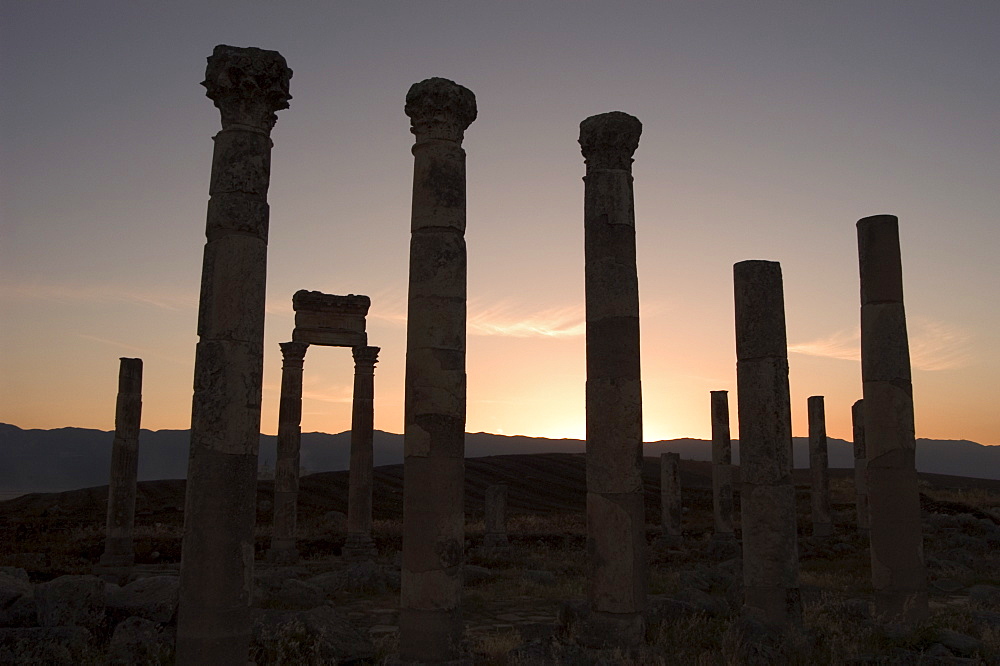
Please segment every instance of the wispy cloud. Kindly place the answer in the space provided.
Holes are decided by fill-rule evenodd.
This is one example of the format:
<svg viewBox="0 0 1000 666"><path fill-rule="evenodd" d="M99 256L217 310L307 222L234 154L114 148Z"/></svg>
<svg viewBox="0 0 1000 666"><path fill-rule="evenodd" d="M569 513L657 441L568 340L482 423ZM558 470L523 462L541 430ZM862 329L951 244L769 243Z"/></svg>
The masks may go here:
<svg viewBox="0 0 1000 666"><path fill-rule="evenodd" d="M469 334L488 336L494 335L512 337L572 337L584 335L585 331L584 310L582 306L568 306L532 311L524 306L507 301L501 301L485 306L475 303L470 304L468 327Z"/></svg>
<svg viewBox="0 0 1000 666"><path fill-rule="evenodd" d="M140 290L99 285L54 284L40 285L35 283L25 285L0 285L0 301L48 301L66 304L81 303L133 303L172 311L189 310L197 307L197 293L183 293L172 289Z"/></svg>
<svg viewBox="0 0 1000 666"><path fill-rule="evenodd" d="M955 369L967 366L973 358L968 346L972 337L961 328L938 321L924 318L911 318L908 323L908 331L911 365L915 370L934 371ZM811 341L789 345L789 352L793 353L855 361L860 361L860 327L836 332L828 336Z"/></svg>

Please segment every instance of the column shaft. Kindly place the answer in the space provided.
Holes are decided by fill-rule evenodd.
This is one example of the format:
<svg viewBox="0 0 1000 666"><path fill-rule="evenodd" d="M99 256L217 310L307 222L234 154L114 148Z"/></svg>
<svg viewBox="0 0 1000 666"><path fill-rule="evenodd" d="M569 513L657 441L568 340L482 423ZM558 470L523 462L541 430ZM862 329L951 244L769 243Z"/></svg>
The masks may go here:
<svg viewBox="0 0 1000 666"><path fill-rule="evenodd" d="M680 543L682 535L682 510L681 487L679 468L679 453L662 453L660 457L661 528L663 537L669 542Z"/></svg>
<svg viewBox="0 0 1000 666"><path fill-rule="evenodd" d="M903 297L901 261L897 218L889 214L863 218L857 224L861 290L861 337L865 443L867 451L867 467L872 575L877 614L893 621L918 622L928 615L928 607L917 474L915 467L915 436L910 366Z"/></svg>
<svg viewBox="0 0 1000 666"><path fill-rule="evenodd" d="M222 115L223 130L216 134L208 209L195 364L190 453L187 481L179 599L176 663L246 666L250 636L250 606L253 583L255 500L260 424L268 207L266 199L270 176L271 131L277 110L287 107L290 72L278 52L218 46L208 61L205 86Z"/></svg>
<svg viewBox="0 0 1000 666"><path fill-rule="evenodd" d="M742 481L741 500L745 597L746 606L758 610L768 622L780 626L801 622L801 602L799 593L795 490L792 478L792 448L787 351L781 270L778 262L745 261L734 264L739 432Z"/></svg>
<svg viewBox="0 0 1000 666"><path fill-rule="evenodd" d="M639 335L639 314L632 166L632 156L637 148L642 126L638 119L618 111L587 118L580 124L580 142L586 165L584 212L585 242L586 341L586 458L590 623L582 638L595 643L634 645L643 640L647 582L644 505L641 473L642 453L642 424Z"/></svg>
<svg viewBox="0 0 1000 666"><path fill-rule="evenodd" d="M372 535L373 453L374 421L374 369L380 347L365 346L352 349L355 363L349 478L348 522L348 535L343 554L350 559L369 559L376 555Z"/></svg>
<svg viewBox="0 0 1000 666"><path fill-rule="evenodd" d="M105 550L100 560L100 568L121 569L113 574L120 578L127 577L127 572L134 562L133 538L138 460L138 442L141 414L142 360L137 358L121 358L115 422L115 432L112 448L108 497Z"/></svg>
<svg viewBox="0 0 1000 666"><path fill-rule="evenodd" d="M466 396L465 356L466 346L466 198L465 153L461 146L465 130L476 117L475 97L470 90L444 79L432 78L413 85L407 95L405 109L415 136L407 330L404 432L404 512L400 626L400 659L405 663L447 663L457 659L463 630L461 601L464 542L464 443Z"/></svg>
<svg viewBox="0 0 1000 666"><path fill-rule="evenodd" d="M726 540L734 538L733 519L734 501L730 419L727 391L711 391L712 458L713 504L715 531L715 538Z"/></svg>
<svg viewBox="0 0 1000 666"><path fill-rule="evenodd" d="M869 532L869 514L867 480L867 464L864 423L863 400L857 400L852 407L852 419L854 458L854 484L856 500L857 526L860 533L867 536Z"/></svg>
<svg viewBox="0 0 1000 666"><path fill-rule="evenodd" d="M832 522L830 508L828 457L828 447L825 422L825 409L823 396L813 396L808 398L809 454L811 477L811 512L813 537L828 537L832 535Z"/></svg>
<svg viewBox="0 0 1000 666"><path fill-rule="evenodd" d="M505 548L509 546L507 531L507 506L508 486L504 484L490 485L485 491L484 504L484 516L485 532L483 545L485 549L492 549Z"/></svg>
<svg viewBox="0 0 1000 666"><path fill-rule="evenodd" d="M309 345L301 342L279 343L283 358L279 408L275 471L272 536L268 559L274 563L291 564L299 561L296 546L297 512L297 499L299 486L303 376L304 356Z"/></svg>

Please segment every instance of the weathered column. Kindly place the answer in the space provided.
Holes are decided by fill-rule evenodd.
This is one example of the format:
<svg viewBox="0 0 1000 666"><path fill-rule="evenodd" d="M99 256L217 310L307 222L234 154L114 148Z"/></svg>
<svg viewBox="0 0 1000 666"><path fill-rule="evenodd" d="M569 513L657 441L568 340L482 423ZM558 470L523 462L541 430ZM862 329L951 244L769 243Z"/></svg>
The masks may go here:
<svg viewBox="0 0 1000 666"><path fill-rule="evenodd" d="M714 539L728 541L734 539L733 516L734 502L730 420L727 391L711 391L712 459L713 500L714 522Z"/></svg>
<svg viewBox="0 0 1000 666"><path fill-rule="evenodd" d="M739 435L741 451L741 506L745 605L769 623L780 626L801 622L801 602L799 593L795 490L791 474L793 465L786 334L780 264L768 261L745 261L734 264Z"/></svg>
<svg viewBox="0 0 1000 666"><path fill-rule="evenodd" d="M506 510L507 504L508 486L504 484L489 485L485 492L485 530L483 548L489 550L501 550L509 548Z"/></svg>
<svg viewBox="0 0 1000 666"><path fill-rule="evenodd" d="M464 538L464 439L466 404L465 366L467 275L465 239L466 215L465 153L461 146L465 129L477 118L475 95L467 89L441 77L415 83L407 93L405 111L411 120L411 131L415 136L407 330L404 444L404 511L400 629L400 660L405 663L447 663L458 659L463 628L461 603Z"/></svg>
<svg viewBox="0 0 1000 666"><path fill-rule="evenodd" d="M373 449L374 425L374 370L380 348L372 346L357 346L352 349L355 365L349 478L348 519L347 523L348 533L342 556L348 560L358 560L373 559L378 555L372 537Z"/></svg>
<svg viewBox="0 0 1000 666"><path fill-rule="evenodd" d="M828 459L828 446L825 422L824 396L812 396L807 399L809 438L809 456L811 476L811 516L814 537L829 537L833 534L830 506Z"/></svg>
<svg viewBox="0 0 1000 666"><path fill-rule="evenodd" d="M862 218L857 224L860 266L862 372L864 409L864 433L866 446L872 573L877 613L889 621L918 622L928 615L928 607L917 474L915 467L915 433L909 356L903 297L902 276L897 217L889 215Z"/></svg>
<svg viewBox="0 0 1000 666"><path fill-rule="evenodd" d="M138 461L138 442L141 412L142 360L138 358L124 358L120 359L119 381L115 422L115 434L112 447L108 497L105 550L100 559L98 572L121 583L125 582L134 560L133 537Z"/></svg>
<svg viewBox="0 0 1000 666"><path fill-rule="evenodd" d="M642 446L638 286L637 282L632 160L642 129L639 120L620 111L590 117L580 123L580 143L586 166L584 211L585 223L586 379L586 458L590 620L581 637L596 644L636 645L643 640L647 584L643 489L641 474Z"/></svg>
<svg viewBox="0 0 1000 666"><path fill-rule="evenodd" d="M669 545L679 545L682 541L682 510L681 487L679 468L679 453L667 452L660 455L661 532L660 542Z"/></svg>
<svg viewBox="0 0 1000 666"><path fill-rule="evenodd" d="M867 464L864 423L863 400L857 400L852 407L852 415L854 458L854 483L856 500L857 524L859 533L865 536L869 535L869 514L867 480Z"/></svg>
<svg viewBox="0 0 1000 666"><path fill-rule="evenodd" d="M294 564L299 558L296 546L297 502L299 483L303 376L304 357L309 344L300 342L278 343L282 353L282 373L280 393L275 472L272 534L270 550L267 555L269 561L280 564Z"/></svg>
<svg viewBox="0 0 1000 666"><path fill-rule="evenodd" d="M178 664L247 664L250 633L250 606L253 577L255 504L260 423L268 207L266 199L270 172L271 132L276 120L275 111L288 107L290 71L279 52L219 45L209 59L204 86L221 113L223 129L215 136L198 325L199 340L196 350L190 453L186 490L179 601L176 660Z"/></svg>

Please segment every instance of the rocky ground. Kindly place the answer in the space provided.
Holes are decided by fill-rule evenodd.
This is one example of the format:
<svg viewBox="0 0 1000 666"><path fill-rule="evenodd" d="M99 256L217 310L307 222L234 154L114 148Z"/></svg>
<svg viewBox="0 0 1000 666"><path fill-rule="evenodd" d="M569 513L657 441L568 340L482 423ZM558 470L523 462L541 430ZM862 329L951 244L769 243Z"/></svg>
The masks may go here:
<svg viewBox="0 0 1000 666"><path fill-rule="evenodd" d="M470 501L465 586L466 653L475 664L1000 664L1000 485L946 478L922 482L926 560L929 569L932 617L925 625L906 631L885 627L871 616L866 540L857 535L846 474L835 475L833 493L836 536L823 541L808 537L808 487L799 485L801 584L806 618L802 629L781 635L741 615L741 562L737 546L712 541L706 464L684 462L684 544L670 548L656 545L656 530L650 525L650 604L646 645L630 654L581 648L573 630L585 614L585 528L581 511L565 511L583 500L576 478L582 467L573 455L559 459L548 469L540 456L510 456L535 459L506 470L501 459L488 460L493 473L472 470L480 502ZM180 532L178 521L148 521L155 515L149 508L136 527L140 563L127 586L109 584L89 574L101 551L101 517L62 493L0 504L4 533L0 559L0 663L172 664ZM252 656L258 664L383 663L397 648L400 525L397 517L382 515L376 526L379 561L359 564L341 561L344 507L307 498L303 518L302 563L290 568L257 563ZM511 551L482 552L481 488L498 479L512 484ZM546 478L562 480L541 488L533 506L551 506L553 510L528 512L521 508ZM177 498L160 488L145 492L168 505ZM261 524L260 549L267 547L267 528ZM655 503L646 515L657 517ZM97 491L76 491L98 497Z"/></svg>

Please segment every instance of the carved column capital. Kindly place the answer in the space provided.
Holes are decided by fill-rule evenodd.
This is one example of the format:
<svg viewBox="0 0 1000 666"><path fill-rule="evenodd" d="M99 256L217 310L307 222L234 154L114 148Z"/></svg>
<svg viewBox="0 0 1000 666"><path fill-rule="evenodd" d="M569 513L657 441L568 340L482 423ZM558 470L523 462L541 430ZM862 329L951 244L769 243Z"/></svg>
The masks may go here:
<svg viewBox="0 0 1000 666"><path fill-rule="evenodd" d="M284 57L278 52L251 47L243 48L224 45L217 45L208 60L206 79L202 84L207 90L206 94L220 110L224 130L234 125L249 127L269 134L277 120L276 111L289 108L289 81L293 73L287 66Z"/></svg>
<svg viewBox="0 0 1000 666"><path fill-rule="evenodd" d="M643 125L638 119L626 113L616 111L589 117L581 122L579 143L588 168L605 169L617 169L631 171L632 157L638 145Z"/></svg>
<svg viewBox="0 0 1000 666"><path fill-rule="evenodd" d="M464 137L464 132L478 116L475 95L468 89L447 79L435 77L413 84L406 95L405 112L411 120L411 131L419 141L431 139L442 139L461 143Z"/></svg>
<svg viewBox="0 0 1000 666"><path fill-rule="evenodd" d="M370 346L358 346L351 348L355 362L356 368L373 368L378 359L378 355L380 351L380 347Z"/></svg>
<svg viewBox="0 0 1000 666"><path fill-rule="evenodd" d="M283 342L278 344L281 349L283 360L283 367L298 368L302 368L305 354L308 348L308 343L298 342Z"/></svg>

